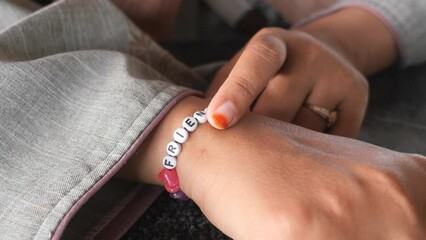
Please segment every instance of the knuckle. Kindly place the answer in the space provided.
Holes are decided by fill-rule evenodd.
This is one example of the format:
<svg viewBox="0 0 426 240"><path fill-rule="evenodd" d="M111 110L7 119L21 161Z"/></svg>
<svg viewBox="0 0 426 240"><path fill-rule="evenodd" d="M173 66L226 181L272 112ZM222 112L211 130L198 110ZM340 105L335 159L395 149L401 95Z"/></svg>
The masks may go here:
<svg viewBox="0 0 426 240"><path fill-rule="evenodd" d="M277 211L268 219L269 221L267 225L269 229L265 229L263 236L267 236L267 239L298 239L303 237L303 233L305 228L311 226L312 213L306 208L302 208L298 207L297 210L287 211L288 212L281 211Z"/></svg>
<svg viewBox="0 0 426 240"><path fill-rule="evenodd" d="M406 159L407 158L410 159L406 161L413 161L416 165L418 169L422 169L426 171L426 157L422 155L418 154L404 154Z"/></svg>
<svg viewBox="0 0 426 240"><path fill-rule="evenodd" d="M373 184L374 184L378 187L388 189L400 189L401 185L399 184L395 175L385 170L368 165L362 165L358 166L359 170L356 172L363 173L359 175L364 179ZM371 147L368 149L371 154L376 156L379 161L384 161L389 158L393 158L393 153L389 151L389 152L384 153L379 149L373 148Z"/></svg>
<svg viewBox="0 0 426 240"><path fill-rule="evenodd" d="M351 87L353 87L359 91L360 93L368 95L369 91L369 83L368 81L362 74L355 70L352 71L355 71L352 76L353 82L352 80L353 84Z"/></svg>
<svg viewBox="0 0 426 240"><path fill-rule="evenodd" d="M285 59L286 54L286 50L285 43L280 38L275 35L271 34L264 34L253 39L251 46L248 50L254 55L262 59L267 63L273 65L282 65Z"/></svg>
<svg viewBox="0 0 426 240"><path fill-rule="evenodd" d="M233 78L233 83L238 89L238 93L243 95L245 97L250 99L254 99L257 95L258 90L253 82L255 80L249 77L238 75L234 75Z"/></svg>
<svg viewBox="0 0 426 240"><path fill-rule="evenodd" d="M342 99L346 99L351 98L354 103L362 109L366 108L369 100L369 83L366 78L362 76L359 72L353 69L349 68L341 67L340 70L337 70L333 78L328 79L328 84L330 92L336 96L340 96Z"/></svg>
<svg viewBox="0 0 426 240"><path fill-rule="evenodd" d="M270 39L263 39L260 41L253 44L253 48L252 49L253 53L257 55L266 61L267 63L275 65L277 64L281 65L284 61L285 51L284 45L276 40L272 38L268 38Z"/></svg>
<svg viewBox="0 0 426 240"><path fill-rule="evenodd" d="M324 205L329 212L335 218L342 220L347 218L350 214L352 208L352 204L348 196L347 191L352 191L354 190L347 190L350 189L349 184L347 184L344 180L340 179L340 184L344 184L348 186L345 187L345 191L335 186L331 185L325 187L320 190L319 191L320 196Z"/></svg>
<svg viewBox="0 0 426 240"><path fill-rule="evenodd" d="M395 212L406 222L407 230L414 228L419 225L419 220L414 205L410 196L406 190L403 185L395 174L383 169L379 169L371 166L364 166L359 168L362 172L361 180L364 184L363 185L368 187L376 192L381 192L381 197L384 197L388 199L390 204L392 205ZM386 161L390 158L397 156L397 155L382 154L383 161Z"/></svg>
<svg viewBox="0 0 426 240"><path fill-rule="evenodd" d="M369 88L370 88L368 80L366 78L362 77L359 82L360 82L360 85L363 92L368 94L369 92Z"/></svg>
<svg viewBox="0 0 426 240"><path fill-rule="evenodd" d="M261 239L302 239L306 232L306 228L309 228L315 225L315 221L316 217L315 210L310 204L308 204L300 199L296 198L285 202L287 203L278 208L274 205L264 206L266 211L264 213L266 217L264 221L265 221L263 226L267 226L262 233L263 235Z"/></svg>
<svg viewBox="0 0 426 240"><path fill-rule="evenodd" d="M305 230L315 225L315 214L312 208L304 204L297 203L289 204L293 207L288 208L284 211L278 212L275 216L273 220L274 224L272 224L273 228L271 231L276 235L282 237L277 239L301 239L305 234Z"/></svg>
<svg viewBox="0 0 426 240"><path fill-rule="evenodd" d="M353 83L350 87L350 89L354 89L358 100L360 105L366 108L367 105L369 100L369 83L367 79L360 74L356 74L359 76L356 76L352 79L354 79Z"/></svg>
<svg viewBox="0 0 426 240"><path fill-rule="evenodd" d="M274 27L266 27L264 28L263 28L256 33L256 36L266 35L270 35L277 34L283 31L286 31L280 28Z"/></svg>
<svg viewBox="0 0 426 240"><path fill-rule="evenodd" d="M402 213L401 217L405 220L406 224L402 232L408 239L415 239L408 236L415 236L416 231L412 231L419 228L420 223L418 215L410 198L408 194L404 189L401 183L400 183L395 175L385 171L376 171L377 180L379 185L380 183L389 193L390 198L396 205L395 209L400 209L398 210Z"/></svg>
<svg viewBox="0 0 426 240"><path fill-rule="evenodd" d="M395 193L402 194L403 194L402 189L402 187L398 181L395 175L392 174L386 171L378 169L370 169L372 175L373 173L375 177L375 179L379 184L388 189L395 191Z"/></svg>
<svg viewBox="0 0 426 240"><path fill-rule="evenodd" d="M306 65L313 65L319 63L323 63L326 58L329 51L327 48L316 39L308 34L299 32L293 41L294 42L296 42L300 49L303 49L303 53L304 54L299 57L302 58Z"/></svg>
<svg viewBox="0 0 426 240"><path fill-rule="evenodd" d="M360 81L361 92L362 96L361 99L362 102L365 107L365 109L367 105L369 100L369 82L364 78Z"/></svg>

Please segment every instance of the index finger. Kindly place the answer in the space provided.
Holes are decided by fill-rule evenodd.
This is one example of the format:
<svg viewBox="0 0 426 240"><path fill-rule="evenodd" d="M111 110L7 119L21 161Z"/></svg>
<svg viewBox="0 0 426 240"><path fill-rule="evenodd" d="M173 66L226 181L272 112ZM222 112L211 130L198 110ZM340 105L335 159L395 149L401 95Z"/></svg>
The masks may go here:
<svg viewBox="0 0 426 240"><path fill-rule="evenodd" d="M283 35L283 30L268 29L261 31L252 38L242 52L226 80L215 95L209 104L207 116L211 125L219 129L224 129L236 123L249 108L251 104L265 87L269 81L281 68L285 60L287 53L286 46Z"/></svg>

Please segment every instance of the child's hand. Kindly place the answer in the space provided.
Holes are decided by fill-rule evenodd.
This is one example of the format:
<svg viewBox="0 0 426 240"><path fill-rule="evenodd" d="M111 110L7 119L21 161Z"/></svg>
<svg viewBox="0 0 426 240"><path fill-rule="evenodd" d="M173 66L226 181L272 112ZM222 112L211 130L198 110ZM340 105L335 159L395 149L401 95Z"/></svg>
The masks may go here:
<svg viewBox="0 0 426 240"><path fill-rule="evenodd" d="M208 108L208 120L216 128L224 129L236 123L256 100L253 111L264 115L319 131L325 131L327 123L331 125L328 131L333 134L351 137L355 137L359 131L365 112L368 101L368 84L366 80L355 68L332 49L306 34L294 31L288 31L277 28L270 28L261 31L253 37L249 43L228 63L219 71L207 92L207 96L213 98ZM336 110L336 120L333 124L333 119L323 116L308 107L314 105L326 109L331 113Z"/></svg>

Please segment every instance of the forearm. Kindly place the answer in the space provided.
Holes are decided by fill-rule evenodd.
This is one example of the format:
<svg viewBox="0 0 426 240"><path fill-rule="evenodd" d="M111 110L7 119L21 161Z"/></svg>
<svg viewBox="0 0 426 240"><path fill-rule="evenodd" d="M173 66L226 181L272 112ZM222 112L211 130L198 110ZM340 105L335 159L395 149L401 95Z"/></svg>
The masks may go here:
<svg viewBox="0 0 426 240"><path fill-rule="evenodd" d="M314 21L300 28L299 30L310 34L331 47L341 54L360 71L367 75L375 73L388 67L396 63L398 56L397 45L390 31L380 19L368 11L360 8L350 7Z"/></svg>

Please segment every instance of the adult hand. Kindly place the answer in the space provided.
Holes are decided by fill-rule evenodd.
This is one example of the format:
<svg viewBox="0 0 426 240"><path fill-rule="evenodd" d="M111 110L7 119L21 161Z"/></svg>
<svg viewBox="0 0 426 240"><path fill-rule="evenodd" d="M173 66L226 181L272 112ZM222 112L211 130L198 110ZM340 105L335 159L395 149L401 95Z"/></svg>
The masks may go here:
<svg viewBox="0 0 426 240"><path fill-rule="evenodd" d="M213 97L208 108L208 118L211 125L219 129L223 129L233 125L249 110L250 105L257 99L253 111L257 113L319 131L324 131L327 121L311 110L307 108L305 104L316 105L331 111L337 111L337 120L328 131L333 134L351 137L355 137L359 131L365 112L368 100L368 84L366 80L355 68L332 49L305 33L274 28L267 28L257 33L237 55L219 71L207 92L207 97Z"/></svg>
<svg viewBox="0 0 426 240"><path fill-rule="evenodd" d="M205 126L193 134L181 158L178 170L183 190L198 204L203 212L214 225L233 239L420 239L425 239L426 193L422 184L426 179L426 161L424 157L399 153L354 140L313 132L284 122L250 114L242 119L232 128L220 132Z"/></svg>
<svg viewBox="0 0 426 240"><path fill-rule="evenodd" d="M426 181L426 158L419 156L399 153L354 140L330 135L325 135L266 117L249 113L239 123L226 131L219 131L205 124L200 126L183 146L182 151L178 158L178 171L181 189L196 202L211 222L226 234L235 239L424 239L426 226L426 194L422 183ZM162 169L161 160L165 152L165 147L170 140L174 129L182 124L182 119L198 110L205 108L207 101L196 97L188 97L181 101L166 117L144 142L135 155L120 172L120 176L134 180L160 184L155 175Z"/></svg>

